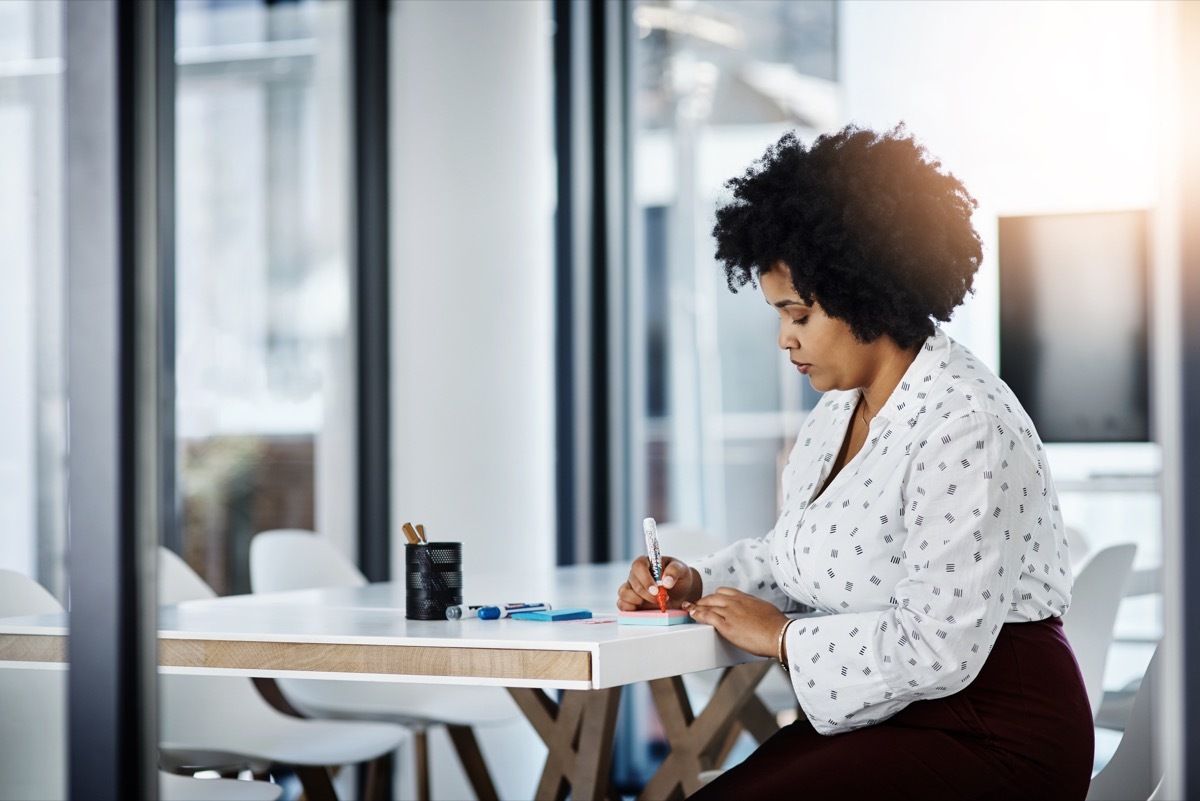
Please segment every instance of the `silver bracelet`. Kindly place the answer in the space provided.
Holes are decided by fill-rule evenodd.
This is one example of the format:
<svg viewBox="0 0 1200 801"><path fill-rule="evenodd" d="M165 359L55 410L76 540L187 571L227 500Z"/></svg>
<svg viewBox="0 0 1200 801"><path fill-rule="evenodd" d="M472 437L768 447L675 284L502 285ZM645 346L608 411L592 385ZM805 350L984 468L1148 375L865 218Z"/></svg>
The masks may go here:
<svg viewBox="0 0 1200 801"><path fill-rule="evenodd" d="M779 633L777 643L777 660L785 672L790 672L789 667L783 656L783 645L787 630L791 624L795 622L794 618L787 620Z"/></svg>

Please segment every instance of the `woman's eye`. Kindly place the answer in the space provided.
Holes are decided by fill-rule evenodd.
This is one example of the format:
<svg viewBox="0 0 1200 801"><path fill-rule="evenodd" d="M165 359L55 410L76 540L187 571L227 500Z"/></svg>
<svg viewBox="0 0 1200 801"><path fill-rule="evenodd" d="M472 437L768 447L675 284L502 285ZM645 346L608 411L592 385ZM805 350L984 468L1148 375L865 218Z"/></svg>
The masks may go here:
<svg viewBox="0 0 1200 801"><path fill-rule="evenodd" d="M805 325L808 319L808 315L803 315L805 316L795 318L792 322L797 325Z"/></svg>

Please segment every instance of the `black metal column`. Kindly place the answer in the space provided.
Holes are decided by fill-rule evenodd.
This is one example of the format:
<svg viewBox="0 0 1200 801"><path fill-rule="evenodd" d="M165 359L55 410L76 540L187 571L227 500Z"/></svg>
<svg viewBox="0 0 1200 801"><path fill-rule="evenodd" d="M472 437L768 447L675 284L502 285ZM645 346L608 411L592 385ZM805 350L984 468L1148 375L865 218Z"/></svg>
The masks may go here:
<svg viewBox="0 0 1200 801"><path fill-rule="evenodd" d="M612 528L623 516L618 436L625 399L614 366L614 334L620 334L622 312L620 269L628 251L625 234L627 151L624 111L627 106L625 33L629 12L622 1L554 0L554 110L557 165L557 208L555 224L556 432L557 560L559 564L606 561L614 557Z"/></svg>
<svg viewBox="0 0 1200 801"><path fill-rule="evenodd" d="M389 324L390 210L389 138L390 0L357 0L351 4L351 115L353 158L353 221L356 378L358 565L370 581L385 581L390 578L391 538L390 328ZM380 758L379 770L385 778L378 789L381 801L390 801L394 796L391 755ZM358 772L359 787L368 787L368 769L364 764Z"/></svg>
<svg viewBox="0 0 1200 801"><path fill-rule="evenodd" d="M1177 3L1178 40L1175 46L1179 55L1178 94L1169 100L1177 104L1180 126L1178 133L1180 168L1179 233L1182 354L1181 377L1182 442L1180 449L1181 470L1182 574L1182 640L1181 644L1184 718L1182 798L1200 798L1200 583L1194 579L1200 572L1200 503L1196 491L1200 486L1200 228L1195 224L1200 217L1200 154L1194 144L1200 137L1200 110L1194 100L1200 88L1200 3Z"/></svg>
<svg viewBox="0 0 1200 801"><path fill-rule="evenodd" d="M354 217L357 383L357 468L359 565L370 581L384 581L390 577L391 530L390 497L390 375L389 276L390 262L389 233L389 0L358 0L350 4L351 18L353 178Z"/></svg>
<svg viewBox="0 0 1200 801"><path fill-rule="evenodd" d="M161 474L159 468L159 292L157 178L156 18L161 4L131 0L93 0L66 4L66 189L69 440L68 460L70 652L69 697L69 796L74 799L156 798L155 566Z"/></svg>
<svg viewBox="0 0 1200 801"><path fill-rule="evenodd" d="M156 97L155 129L157 165L155 174L158 266L158 287L159 373L157 381L159 446L159 542L180 555L183 550L182 498L179 478L180 456L177 439L176 412L176 183L175 110L177 75L175 59L176 41L176 2L171 0L157 2L154 14L155 38L154 92Z"/></svg>
<svg viewBox="0 0 1200 801"><path fill-rule="evenodd" d="M574 220L576 216L577 150L587 147L587 141L576 143L584 136L575 120L580 114L575 108L581 89L574 43L579 25L575 20L579 7L570 0L554 0L554 135L557 166L557 204L555 220L555 319L556 503L556 551L558 564L566 565L578 562L576 528L582 499L578 497L578 454L581 449L576 424L576 390L574 376L576 330L574 265L577 246Z"/></svg>

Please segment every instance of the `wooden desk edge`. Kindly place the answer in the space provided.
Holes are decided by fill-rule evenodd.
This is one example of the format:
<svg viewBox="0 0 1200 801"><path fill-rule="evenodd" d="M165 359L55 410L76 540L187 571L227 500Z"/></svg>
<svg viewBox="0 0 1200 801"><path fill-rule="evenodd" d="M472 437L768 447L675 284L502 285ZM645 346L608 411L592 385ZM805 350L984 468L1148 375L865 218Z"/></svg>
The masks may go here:
<svg viewBox="0 0 1200 801"><path fill-rule="evenodd" d="M535 680L590 683L592 679L592 654L586 651L345 644L321 644L164 638L159 640L159 665L166 667L344 674L467 677L506 680ZM0 662L62 663L67 661L67 637L62 635L0 634Z"/></svg>

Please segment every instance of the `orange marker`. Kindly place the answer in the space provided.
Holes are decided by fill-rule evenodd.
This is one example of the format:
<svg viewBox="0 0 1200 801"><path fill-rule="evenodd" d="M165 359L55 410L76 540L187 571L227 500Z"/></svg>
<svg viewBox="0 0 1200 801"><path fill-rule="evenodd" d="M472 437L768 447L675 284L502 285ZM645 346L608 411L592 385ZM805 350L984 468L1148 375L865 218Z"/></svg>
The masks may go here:
<svg viewBox="0 0 1200 801"><path fill-rule="evenodd" d="M643 524L649 562L653 577L658 587L656 597L661 611L666 614L668 591L661 583L662 565L655 520L651 517L646 517Z"/></svg>

